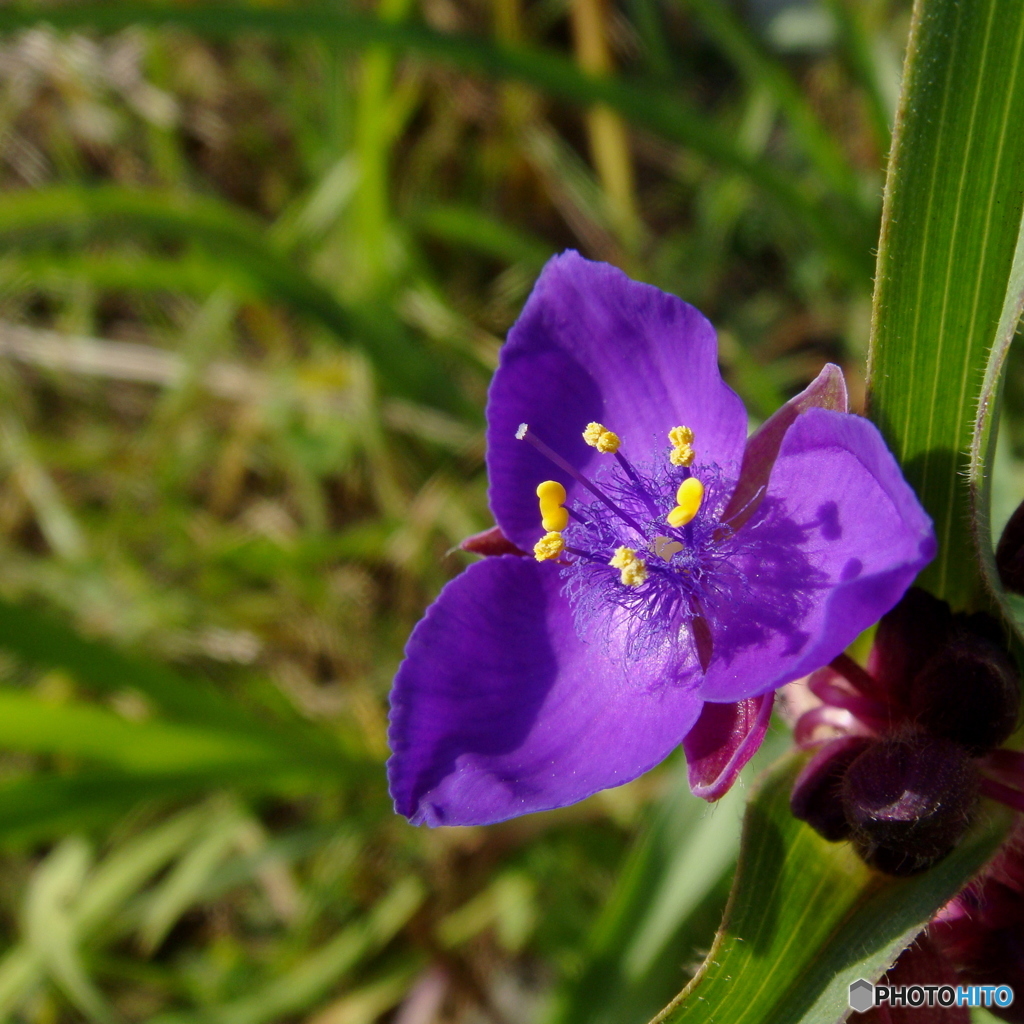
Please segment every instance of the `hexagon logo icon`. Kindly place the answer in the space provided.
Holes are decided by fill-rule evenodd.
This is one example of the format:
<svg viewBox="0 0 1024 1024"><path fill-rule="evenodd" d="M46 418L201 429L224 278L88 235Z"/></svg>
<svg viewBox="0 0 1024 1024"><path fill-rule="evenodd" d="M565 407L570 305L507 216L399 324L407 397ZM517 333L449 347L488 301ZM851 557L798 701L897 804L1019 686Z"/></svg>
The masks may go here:
<svg viewBox="0 0 1024 1024"><path fill-rule="evenodd" d="M860 1013L867 1011L874 1003L874 985L862 978L850 984L848 1001L851 1008Z"/></svg>

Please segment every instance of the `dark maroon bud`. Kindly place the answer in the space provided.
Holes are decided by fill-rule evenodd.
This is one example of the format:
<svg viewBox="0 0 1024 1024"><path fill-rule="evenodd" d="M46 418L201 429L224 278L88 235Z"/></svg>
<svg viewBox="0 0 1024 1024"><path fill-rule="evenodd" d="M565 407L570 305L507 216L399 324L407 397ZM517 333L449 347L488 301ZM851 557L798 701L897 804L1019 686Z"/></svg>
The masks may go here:
<svg viewBox="0 0 1024 1024"><path fill-rule="evenodd" d="M1024 829L1019 822L1014 831L979 877L971 883L946 905L929 926L929 933L946 958L955 966L960 984L983 984L1010 985L1018 993L1024 991L1024 846ZM1007 1008L992 1007L989 1012L1015 1024L1024 1024L1024 1000L1017 999Z"/></svg>
<svg viewBox="0 0 1024 1024"><path fill-rule="evenodd" d="M848 736L830 741L813 756L796 779L791 796L790 807L795 817L806 822L828 841L835 842L849 838L852 831L846 817L842 797L843 778L850 764L874 741L866 737Z"/></svg>
<svg viewBox="0 0 1024 1024"><path fill-rule="evenodd" d="M936 853L927 856L902 849L883 846L867 846L855 841L858 853L869 866L881 873L897 877L907 877L927 870L950 853L954 847L945 848Z"/></svg>
<svg viewBox="0 0 1024 1024"><path fill-rule="evenodd" d="M1019 924L1015 926L987 931L979 942L973 962L960 968L957 973L960 984L979 985L1009 985L1016 992L1024 990L1024 928ZM1024 1024L1024 1001L1017 999L1008 1007L991 1006L988 1012L1012 1024Z"/></svg>
<svg viewBox="0 0 1024 1024"><path fill-rule="evenodd" d="M1000 579L1006 590L1018 593L1024 593L1024 503L1022 503L1011 516L1004 529L996 549L995 560Z"/></svg>
<svg viewBox="0 0 1024 1024"><path fill-rule="evenodd" d="M1013 660L1004 649L978 635L962 632L942 646L912 681L910 699L910 713L916 724L934 734L960 743L976 756L998 747L1016 728L1020 709L1019 673Z"/></svg>
<svg viewBox="0 0 1024 1024"><path fill-rule="evenodd" d="M1009 839L1005 842L985 873L992 879L1024 895L1024 825L1018 817L1017 824ZM1019 918L1024 924L1024 907Z"/></svg>
<svg viewBox="0 0 1024 1024"><path fill-rule="evenodd" d="M953 616L947 603L919 588L912 587L895 607L882 618L877 628L874 646L868 668L870 673L877 681L880 693L873 695L905 710L908 702L910 683L935 653L936 644L951 635L953 628Z"/></svg>
<svg viewBox="0 0 1024 1024"><path fill-rule="evenodd" d="M954 634L966 633L984 638L1002 648L1007 648L1007 637L1004 629L997 619L984 612L977 612L972 614L958 613L953 617L954 623Z"/></svg>
<svg viewBox="0 0 1024 1024"><path fill-rule="evenodd" d="M907 875L922 871L950 853L967 829L978 798L978 773L966 749L953 741L916 731L900 736L888 737L872 744L850 764L843 781L843 803L858 851L867 863L888 874Z"/></svg>
<svg viewBox="0 0 1024 1024"><path fill-rule="evenodd" d="M950 906L961 905L951 916L946 908L929 927L929 932L941 952L956 969L958 983L970 985L1009 985L1017 992L1024 990L1024 904L1019 893L989 879L973 892L972 887L959 895ZM1024 1001L1016 1001L1007 1008L992 1007L989 1012L1015 1024L1024 1024Z"/></svg>

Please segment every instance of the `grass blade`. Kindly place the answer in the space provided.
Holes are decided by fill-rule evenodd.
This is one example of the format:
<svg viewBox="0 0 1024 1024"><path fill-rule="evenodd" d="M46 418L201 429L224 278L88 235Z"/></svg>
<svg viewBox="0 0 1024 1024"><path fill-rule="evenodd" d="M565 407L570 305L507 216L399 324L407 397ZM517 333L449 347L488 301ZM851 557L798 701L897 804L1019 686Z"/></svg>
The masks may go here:
<svg viewBox="0 0 1024 1024"><path fill-rule="evenodd" d="M850 163L832 135L826 129L784 65L768 52L731 8L717 0L684 0L697 16L705 29L751 83L765 89L791 124L795 137L823 178L854 207L862 210L865 216L874 216L874 212L866 204L861 185Z"/></svg>
<svg viewBox="0 0 1024 1024"><path fill-rule="evenodd" d="M969 9L955 2L918 1L909 45L904 90L887 183L877 274L869 371L869 409L935 523L940 553L922 575L921 584L960 607L980 599L981 580L974 561L969 530L970 496L966 473L978 394L1004 301L1019 231L1024 193L1024 133L1018 131L1024 117L1024 7L1012 0L981 0Z"/></svg>
<svg viewBox="0 0 1024 1024"><path fill-rule="evenodd" d="M262 743L251 735L206 727L169 723L156 720L133 722L93 704L74 702L56 705L48 704L23 693L0 689L0 747L29 752L77 756L132 772L176 772L213 769L220 765L247 764L254 768L281 760L281 749Z"/></svg>
<svg viewBox="0 0 1024 1024"><path fill-rule="evenodd" d="M155 1017L152 1024L184 1024L201 1020L214 1024L267 1024L305 1009L362 960L382 948L407 922L423 901L424 893L421 884L412 876L396 883L390 891L376 903L365 918L348 926L325 944L308 955L289 971L259 988L251 995L211 1009L204 1015L167 1014Z"/></svg>
<svg viewBox="0 0 1024 1024"><path fill-rule="evenodd" d="M418 24L387 22L374 18L323 9L292 10L211 4L196 5L80 4L48 9L42 18L38 11L0 8L0 33L45 21L57 28L91 28L110 31L133 25L176 25L209 34L234 36L240 31L264 31L276 36L314 35L356 48L375 44L410 51L491 77L523 81L555 97L587 107L600 102L618 111L634 125L647 128L749 178L810 229L842 270L857 281L865 281L870 271L869 253L874 229L872 219L865 220L847 211L837 214L807 195L807 190L788 173L744 151L733 138L679 94L657 85L583 73L566 59L538 49L504 45L469 36L437 32Z"/></svg>
<svg viewBox="0 0 1024 1024"><path fill-rule="evenodd" d="M198 243L229 263L224 277L243 275L258 292L320 323L335 336L364 347L378 369L381 384L402 395L449 409L465 410L452 385L428 354L400 329L400 325L354 307L342 306L331 292L303 272L288 253L274 245L270 235L259 222L245 212L210 197L187 196L177 192L136 190L109 186L86 188L56 186L36 191L19 191L0 197L0 248L22 248L69 238L79 244L87 238L140 234Z"/></svg>
<svg viewBox="0 0 1024 1024"><path fill-rule="evenodd" d="M872 125L880 148L884 154L890 146L892 134L892 109L895 104L895 96L893 90L893 102L889 103L885 72L890 62L873 50L866 23L866 15L862 6L854 0L826 0L829 9L835 18L839 28L839 44L845 52L847 62L864 92Z"/></svg>
<svg viewBox="0 0 1024 1024"><path fill-rule="evenodd" d="M166 717L204 729L220 730L282 753L288 750L292 759L310 761L344 772L355 768L326 736L297 723L277 722L273 727L256 719L201 678L177 672L163 664L124 653L108 643L82 637L56 616L0 599L0 646L34 665L64 668L82 683L105 694L132 687L147 696Z"/></svg>

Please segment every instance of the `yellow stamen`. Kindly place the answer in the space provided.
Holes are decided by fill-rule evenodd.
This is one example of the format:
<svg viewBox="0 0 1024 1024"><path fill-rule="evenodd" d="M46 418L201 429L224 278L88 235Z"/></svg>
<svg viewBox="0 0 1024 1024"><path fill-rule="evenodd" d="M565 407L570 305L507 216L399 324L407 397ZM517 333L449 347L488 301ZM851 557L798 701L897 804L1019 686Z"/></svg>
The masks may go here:
<svg viewBox="0 0 1024 1024"><path fill-rule="evenodd" d="M689 477L680 484L676 496L677 506L667 515L666 519L669 525L677 528L685 525L694 519L700 508L704 493L704 485L694 477Z"/></svg>
<svg viewBox="0 0 1024 1024"><path fill-rule="evenodd" d="M536 492L539 502L543 530L550 532L560 532L568 525L569 515L566 509L562 507L566 499L566 492L564 486L557 481L549 480L537 485Z"/></svg>
<svg viewBox="0 0 1024 1024"><path fill-rule="evenodd" d="M535 559L539 562L556 558L565 547L564 539L559 532L552 531L545 534L534 546L533 550Z"/></svg>
<svg viewBox="0 0 1024 1024"><path fill-rule="evenodd" d="M663 535L655 536L652 546L655 554L668 563L676 553L683 550L684 545L681 542L672 540L668 537Z"/></svg>
<svg viewBox="0 0 1024 1024"><path fill-rule="evenodd" d="M622 584L630 586L638 586L646 580L648 573L646 565L642 559L638 558L634 549L622 546L618 548L609 563L610 566L620 570L620 577Z"/></svg>
<svg viewBox="0 0 1024 1024"><path fill-rule="evenodd" d="M692 444L694 438L694 434L692 430L685 426L678 426L671 429L668 434L669 441L674 446L680 446L686 444Z"/></svg>
<svg viewBox="0 0 1024 1024"><path fill-rule="evenodd" d="M596 422L590 422L582 435L585 442L602 453L615 453L620 446L620 438L601 424Z"/></svg>
<svg viewBox="0 0 1024 1024"><path fill-rule="evenodd" d="M694 432L686 426L678 426L671 429L668 434L668 438L673 447L669 457L671 464L678 466L689 467L694 462L695 454L692 444L694 439Z"/></svg>

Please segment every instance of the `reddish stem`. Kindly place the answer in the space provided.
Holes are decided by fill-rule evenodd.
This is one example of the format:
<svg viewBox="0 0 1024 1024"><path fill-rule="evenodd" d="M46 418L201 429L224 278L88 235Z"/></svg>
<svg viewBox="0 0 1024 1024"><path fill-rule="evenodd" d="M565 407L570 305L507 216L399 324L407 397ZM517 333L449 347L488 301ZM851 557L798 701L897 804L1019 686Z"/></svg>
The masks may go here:
<svg viewBox="0 0 1024 1024"><path fill-rule="evenodd" d="M998 749L991 752L986 759L993 767L1007 774L1016 774L1020 779L1024 786L1024 752L1007 749Z"/></svg>
<svg viewBox="0 0 1024 1024"><path fill-rule="evenodd" d="M810 690L826 704L849 711L866 724L876 730L883 728L889 723L886 705L858 693L852 693L830 681L825 674L814 673L810 678L808 685Z"/></svg>
<svg viewBox="0 0 1024 1024"><path fill-rule="evenodd" d="M821 726L828 726L843 735L873 735L873 731L849 711L838 707L824 705L811 709L799 717L794 728L794 738L798 745L807 745L817 742L814 738L814 732Z"/></svg>
<svg viewBox="0 0 1024 1024"><path fill-rule="evenodd" d="M998 801L1017 811L1024 812L1024 793L988 777L983 777L980 786L980 792L985 796Z"/></svg>
<svg viewBox="0 0 1024 1024"><path fill-rule="evenodd" d="M848 681L861 693L867 695L875 693L877 689L877 684L873 677L858 663L846 653L841 653L830 662L830 667Z"/></svg>

